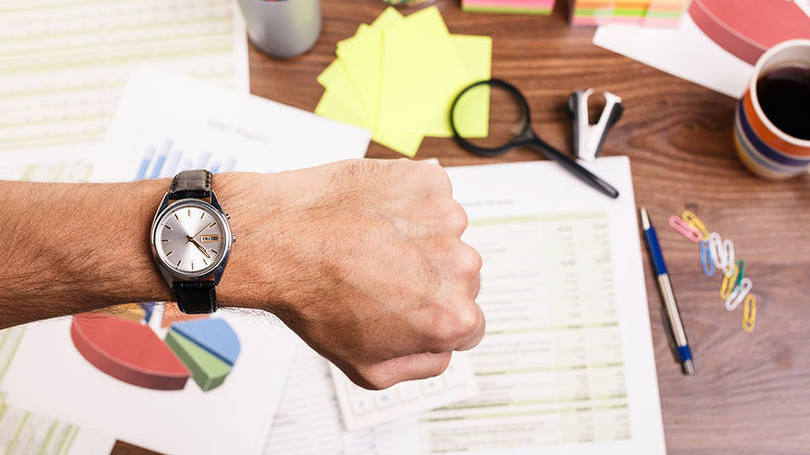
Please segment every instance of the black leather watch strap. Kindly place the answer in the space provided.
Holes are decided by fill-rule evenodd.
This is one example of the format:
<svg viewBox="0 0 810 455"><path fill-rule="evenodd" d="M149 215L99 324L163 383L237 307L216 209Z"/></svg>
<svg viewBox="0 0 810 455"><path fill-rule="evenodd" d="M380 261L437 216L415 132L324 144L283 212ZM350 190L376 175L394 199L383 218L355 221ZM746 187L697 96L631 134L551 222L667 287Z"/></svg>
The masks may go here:
<svg viewBox="0 0 810 455"><path fill-rule="evenodd" d="M215 286L214 281L175 281L173 285L179 309L183 312L189 314L202 314L215 312L217 308ZM178 173L173 179L168 196L170 200L176 200L189 198L202 199L210 199L212 194L211 187L211 173L206 170L189 170Z"/></svg>
<svg viewBox="0 0 810 455"><path fill-rule="evenodd" d="M175 200L189 198L207 199L211 197L211 172L204 170L187 170L179 173L173 178L169 193L169 200Z"/></svg>
<svg viewBox="0 0 810 455"><path fill-rule="evenodd" d="M183 282L173 282L173 287L177 299L178 307L181 311L187 314L201 314L212 313L217 310L216 293L216 289L213 281Z"/></svg>

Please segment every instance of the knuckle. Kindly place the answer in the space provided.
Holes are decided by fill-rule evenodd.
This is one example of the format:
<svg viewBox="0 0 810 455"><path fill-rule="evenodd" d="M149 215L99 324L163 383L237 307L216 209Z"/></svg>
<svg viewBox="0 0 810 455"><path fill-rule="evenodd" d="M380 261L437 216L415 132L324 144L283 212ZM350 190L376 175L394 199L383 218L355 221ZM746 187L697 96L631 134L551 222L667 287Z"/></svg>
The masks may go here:
<svg viewBox="0 0 810 455"><path fill-rule="evenodd" d="M474 303L468 303L456 310L457 328L461 336L466 336L471 334L478 327L479 323L480 312Z"/></svg>
<svg viewBox="0 0 810 455"><path fill-rule="evenodd" d="M443 351L452 349L457 336L456 319L452 312L443 307L439 307L433 311L431 324L429 330L429 336L434 346Z"/></svg>
<svg viewBox="0 0 810 455"><path fill-rule="evenodd" d="M445 216L446 222L451 231L455 233L462 233L468 227L468 217L466 212L461 205L454 201L450 205Z"/></svg>
<svg viewBox="0 0 810 455"><path fill-rule="evenodd" d="M480 255L475 249L468 245L462 243L454 250L452 266L455 272L464 276L477 276L480 272L483 262L483 261Z"/></svg>
<svg viewBox="0 0 810 455"><path fill-rule="evenodd" d="M421 163L425 165L423 167L427 181L427 187L438 193L450 195L452 192L452 186L448 175L445 169L437 165L426 163Z"/></svg>
<svg viewBox="0 0 810 455"><path fill-rule="evenodd" d="M452 309L442 308L435 313L434 312L431 336L434 343L437 347L444 351L455 349L458 340L467 336L475 330L479 323L479 315L477 309L468 303L463 303L465 304L452 306Z"/></svg>

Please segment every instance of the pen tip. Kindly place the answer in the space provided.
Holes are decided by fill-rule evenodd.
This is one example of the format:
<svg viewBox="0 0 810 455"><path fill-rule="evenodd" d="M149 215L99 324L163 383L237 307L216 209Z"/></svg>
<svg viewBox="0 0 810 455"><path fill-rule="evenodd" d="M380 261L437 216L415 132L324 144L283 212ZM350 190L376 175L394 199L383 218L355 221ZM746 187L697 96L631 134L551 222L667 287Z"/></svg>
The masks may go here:
<svg viewBox="0 0 810 455"><path fill-rule="evenodd" d="M646 230L650 228L650 223L648 214L645 207L640 207L640 211L642 226L644 230Z"/></svg>
<svg viewBox="0 0 810 455"><path fill-rule="evenodd" d="M688 360L687 360L682 363L684 375L693 375L695 372L694 364L692 360L690 359Z"/></svg>

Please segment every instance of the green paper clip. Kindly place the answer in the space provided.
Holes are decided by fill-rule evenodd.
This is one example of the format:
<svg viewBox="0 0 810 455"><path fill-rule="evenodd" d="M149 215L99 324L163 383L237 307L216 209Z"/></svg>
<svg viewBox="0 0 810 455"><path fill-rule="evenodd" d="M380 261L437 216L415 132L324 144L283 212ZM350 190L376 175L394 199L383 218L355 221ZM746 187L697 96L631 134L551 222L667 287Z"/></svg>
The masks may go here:
<svg viewBox="0 0 810 455"><path fill-rule="evenodd" d="M735 289L740 285L741 281L744 276L745 266L745 261L741 259L737 261L737 268L738 272L733 286L732 289Z"/></svg>

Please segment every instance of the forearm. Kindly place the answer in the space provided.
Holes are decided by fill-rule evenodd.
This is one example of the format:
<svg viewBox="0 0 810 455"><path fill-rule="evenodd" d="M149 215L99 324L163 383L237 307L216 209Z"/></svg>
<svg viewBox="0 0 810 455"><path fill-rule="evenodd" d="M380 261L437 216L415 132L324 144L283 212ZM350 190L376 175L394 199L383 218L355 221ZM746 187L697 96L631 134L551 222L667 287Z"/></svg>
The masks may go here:
<svg viewBox="0 0 810 455"><path fill-rule="evenodd" d="M0 223L0 233L7 247L5 259L0 265L0 325L6 327L34 320L84 311L118 303L166 298L169 291L152 265L148 245L148 230L157 202L167 186L166 181L146 181L135 183L107 184L52 184L20 182L0 182L0 204L3 208Z"/></svg>
<svg viewBox="0 0 810 455"><path fill-rule="evenodd" d="M0 181L0 205L2 209L0 220L0 235L7 246L4 261L0 262L0 328L46 318L82 312L120 303L173 300L172 292L155 267L150 250L149 230L158 204L169 187L169 178L128 183L102 184L61 184ZM247 242L240 241L234 247L231 263L218 290L222 304L239 305L257 303L239 294L244 292L227 278L239 273ZM214 177L214 187L226 212L233 204L237 212L242 206L230 203L238 191L234 182L240 174L222 174ZM244 224L243 216L235 216L231 226L238 236Z"/></svg>

